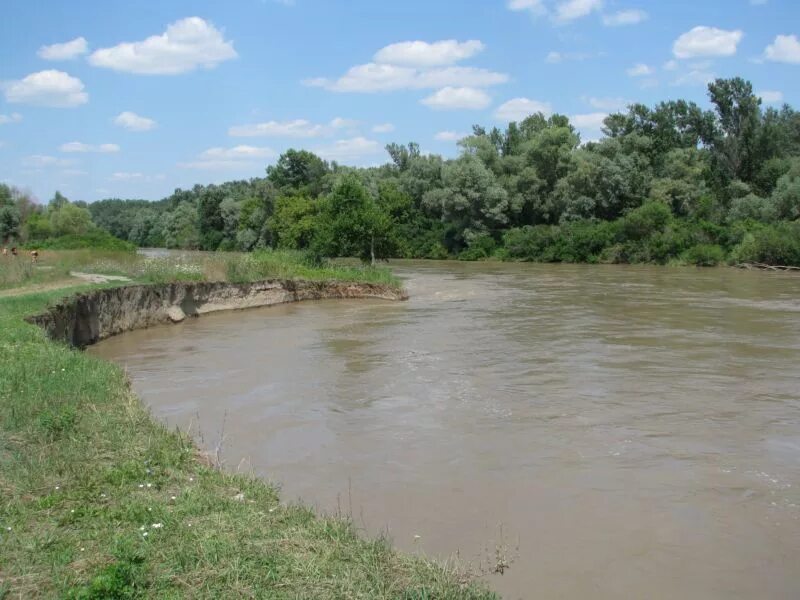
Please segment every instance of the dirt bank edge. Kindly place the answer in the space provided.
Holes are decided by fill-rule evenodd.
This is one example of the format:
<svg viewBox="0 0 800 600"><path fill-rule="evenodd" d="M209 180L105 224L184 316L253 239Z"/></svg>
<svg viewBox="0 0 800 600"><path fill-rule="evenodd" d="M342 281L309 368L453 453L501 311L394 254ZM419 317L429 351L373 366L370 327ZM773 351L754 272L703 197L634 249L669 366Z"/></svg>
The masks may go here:
<svg viewBox="0 0 800 600"><path fill-rule="evenodd" d="M409 297L403 290L392 286L366 283L329 281L321 282L298 280L268 280L248 283L210 282L186 282L163 284L123 286L94 290L73 295L57 303L44 312L27 318L28 322L43 328L50 339L81 348L118 334L161 324L178 322L186 318L224 310L238 310L307 300L361 298L370 298L390 300L405 300Z"/></svg>

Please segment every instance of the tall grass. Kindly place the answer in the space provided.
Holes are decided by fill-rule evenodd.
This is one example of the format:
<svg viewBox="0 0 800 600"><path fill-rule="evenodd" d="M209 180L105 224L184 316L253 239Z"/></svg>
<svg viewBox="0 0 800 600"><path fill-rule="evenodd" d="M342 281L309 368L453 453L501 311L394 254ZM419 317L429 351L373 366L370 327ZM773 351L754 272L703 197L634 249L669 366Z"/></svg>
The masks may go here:
<svg viewBox="0 0 800 600"><path fill-rule="evenodd" d="M161 256L145 256L128 252L87 250L51 251L43 250L37 264L33 265L28 257L0 259L0 287L12 287L66 279L74 271L122 276L141 283L163 283L181 281L220 281L243 282L265 279L296 279L370 282L394 286L399 286L399 280L386 268L342 264L330 262L316 263L304 252L262 250L254 253L200 252L182 252Z"/></svg>

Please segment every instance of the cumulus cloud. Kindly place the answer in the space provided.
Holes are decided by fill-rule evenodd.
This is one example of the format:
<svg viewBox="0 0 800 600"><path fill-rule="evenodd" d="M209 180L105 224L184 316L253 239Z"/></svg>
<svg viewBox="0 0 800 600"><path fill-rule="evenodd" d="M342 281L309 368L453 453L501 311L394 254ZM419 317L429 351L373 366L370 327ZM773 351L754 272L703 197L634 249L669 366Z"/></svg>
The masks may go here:
<svg viewBox="0 0 800 600"><path fill-rule="evenodd" d="M498 107L494 114L495 118L502 121L519 121L523 120L529 116L540 112L547 116L552 114L552 106L548 103L530 99L524 97L520 97L508 101Z"/></svg>
<svg viewBox="0 0 800 600"><path fill-rule="evenodd" d="M600 10L603 4L602 0L566 0L561 2L555 7L554 20L559 23L565 23L587 16L593 12Z"/></svg>
<svg viewBox="0 0 800 600"><path fill-rule="evenodd" d="M741 30L725 30L713 27L698 26L679 36L673 45L673 53L676 58L683 59L698 57L724 57L736 55L737 48L744 35Z"/></svg>
<svg viewBox="0 0 800 600"><path fill-rule="evenodd" d="M59 43L40 47L36 54L42 59L54 61L63 61L73 59L88 52L88 44L86 38L79 37L64 43Z"/></svg>
<svg viewBox="0 0 800 600"><path fill-rule="evenodd" d="M456 110L460 109L471 110L479 110L488 107L491 102L491 97L484 91L479 89L467 87L446 87L421 100L421 103L431 108L438 110Z"/></svg>
<svg viewBox="0 0 800 600"><path fill-rule="evenodd" d="M762 100L764 104L773 105L778 104L782 104L784 100L784 96L782 92L776 91L765 90L756 93Z"/></svg>
<svg viewBox="0 0 800 600"><path fill-rule="evenodd" d="M130 131L140 132L147 131L154 129L157 125L156 121L129 111L125 111L114 117L114 123L118 126L122 127Z"/></svg>
<svg viewBox="0 0 800 600"><path fill-rule="evenodd" d="M778 35L772 44L765 49L765 58L770 61L794 64L800 64L800 41L796 35Z"/></svg>
<svg viewBox="0 0 800 600"><path fill-rule="evenodd" d="M87 103L89 99L88 93L84 91L84 85L81 80L61 71L55 70L46 70L33 73L20 80L15 80L8 82L3 86L6 101L10 103L20 103L40 106L64 108L75 107Z"/></svg>
<svg viewBox="0 0 800 600"><path fill-rule="evenodd" d="M610 27L627 26L638 24L648 19L648 13L643 10L637 9L629 9L603 16L603 24Z"/></svg>
<svg viewBox="0 0 800 600"><path fill-rule="evenodd" d="M66 153L115 153L120 151L120 147L116 144L109 143L96 145L85 144L85 143L75 141L63 144L59 148L60 151Z"/></svg>
<svg viewBox="0 0 800 600"><path fill-rule="evenodd" d="M642 77L650 75L653 73L653 69L649 66L643 63L639 63L626 70L626 73L631 77Z"/></svg>
<svg viewBox="0 0 800 600"><path fill-rule="evenodd" d="M16 112L9 115L4 114L0 114L0 125L20 122L22 119L22 115Z"/></svg>
<svg viewBox="0 0 800 600"><path fill-rule="evenodd" d="M140 42L125 42L113 47L96 50L89 57L90 64L123 72L151 75L173 75L192 71L198 68L212 69L222 62L238 57L231 41L226 41L222 32L211 23L199 17L190 17L171 23L163 34L152 36Z"/></svg>
<svg viewBox="0 0 800 600"><path fill-rule="evenodd" d="M205 170L230 170L254 168L266 159L276 156L276 152L270 148L245 145L240 145L230 148L216 147L210 148L201 153L197 160L178 164L181 168Z"/></svg>
<svg viewBox="0 0 800 600"><path fill-rule="evenodd" d="M359 136L349 139L338 140L331 145L318 148L314 150L316 154L327 160L336 161L342 163L349 163L360 162L368 158L375 156L383 151L383 146L376 141Z"/></svg>
<svg viewBox="0 0 800 600"><path fill-rule="evenodd" d="M453 131L442 131L435 134L434 139L438 141L456 142L468 136L468 134L461 133Z"/></svg>
<svg viewBox="0 0 800 600"><path fill-rule="evenodd" d="M372 127L372 132L380 134L383 133L390 133L395 131L395 126L391 123L385 123L381 124L378 124Z"/></svg>
<svg viewBox="0 0 800 600"><path fill-rule="evenodd" d="M542 0L508 0L507 5L508 8L513 11L528 11L535 15L541 15L546 14L547 10Z"/></svg>
<svg viewBox="0 0 800 600"><path fill-rule="evenodd" d="M338 92L354 92L369 93L395 91L409 89L436 89L444 86L463 87L487 87L508 82L508 75L474 67L455 66L425 69L385 64L368 63L352 67L338 79L317 78L305 80L304 84L314 87L319 87Z"/></svg>
<svg viewBox="0 0 800 600"><path fill-rule="evenodd" d="M228 134L232 137L273 137L296 138L310 138L321 137L330 133L332 129L337 129L341 122L336 118L328 125L320 125L304 119L296 119L292 121L268 121L264 123L253 123L249 125L235 125L228 130Z"/></svg>
<svg viewBox="0 0 800 600"><path fill-rule="evenodd" d="M376 53L373 59L375 63L425 68L450 65L471 57L486 49L484 45L480 40L472 40L461 42L452 39L430 43L422 41L409 41L392 44L383 48Z"/></svg>
<svg viewBox="0 0 800 600"><path fill-rule="evenodd" d="M550 51L544 61L550 64L557 64L568 61L581 61L593 58L594 57L602 55L602 53L597 54L581 52L568 52Z"/></svg>
<svg viewBox="0 0 800 600"><path fill-rule="evenodd" d="M570 120L571 124L577 128L583 130L597 131L601 129L605 120L608 116L608 113L604 112L596 112L592 113L571 115Z"/></svg>

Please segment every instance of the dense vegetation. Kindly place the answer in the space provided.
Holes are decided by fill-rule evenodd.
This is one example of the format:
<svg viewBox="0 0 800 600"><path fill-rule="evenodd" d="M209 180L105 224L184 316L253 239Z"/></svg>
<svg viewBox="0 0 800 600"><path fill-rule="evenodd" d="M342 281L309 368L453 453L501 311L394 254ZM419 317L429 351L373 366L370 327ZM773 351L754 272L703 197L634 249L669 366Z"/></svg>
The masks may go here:
<svg viewBox="0 0 800 600"><path fill-rule="evenodd" d="M535 114L502 130L475 126L471 135L460 141L461 155L452 161L421 153L417 144L386 146L392 162L380 167L355 169L328 163L308 151L288 150L267 172L266 177L180 190L160 202L107 200L87 206L95 224L136 245L247 251L266 247L310 250L316 256L460 258L470 260L492 257L514 260L581 262L681 262L708 266L724 261L800 265L800 114L789 107L763 109L750 83L738 78L710 83L711 111L684 100L663 102L652 108L637 103L605 120L603 140L583 144L567 116ZM77 218L76 208L62 218L52 215L48 209L19 218L0 212L0 235L19 234L31 240L39 239L48 226L55 234Z"/></svg>

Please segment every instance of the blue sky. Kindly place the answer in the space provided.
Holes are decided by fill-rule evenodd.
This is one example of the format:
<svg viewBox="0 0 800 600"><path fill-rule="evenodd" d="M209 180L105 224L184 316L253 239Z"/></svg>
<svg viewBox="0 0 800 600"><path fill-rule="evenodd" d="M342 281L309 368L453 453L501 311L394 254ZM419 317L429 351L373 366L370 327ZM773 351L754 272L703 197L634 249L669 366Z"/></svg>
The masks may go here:
<svg viewBox="0 0 800 600"><path fill-rule="evenodd" d="M158 3L115 0L4 0L0 40L0 180L29 190L44 202L58 189L75 201L114 197L160 199L179 187L264 175L264 168L288 147L303 147L345 164L368 165L385 162L385 143L417 141L424 151L456 156L456 138L476 123L500 126L535 109L571 115L586 139L598 138L602 116L632 101L648 103L679 97L706 103L705 84L711 77L740 75L752 81L767 105L800 104L800 3L792 0L364 0L170 0Z"/></svg>

